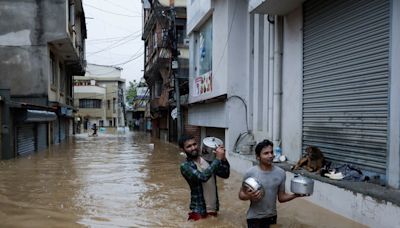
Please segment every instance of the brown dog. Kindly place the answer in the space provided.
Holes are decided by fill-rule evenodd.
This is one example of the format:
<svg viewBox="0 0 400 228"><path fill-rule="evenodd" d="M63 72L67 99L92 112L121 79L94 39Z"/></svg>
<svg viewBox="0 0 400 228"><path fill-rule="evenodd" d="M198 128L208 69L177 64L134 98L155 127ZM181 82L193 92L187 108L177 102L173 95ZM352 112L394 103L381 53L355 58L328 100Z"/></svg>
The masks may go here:
<svg viewBox="0 0 400 228"><path fill-rule="evenodd" d="M324 162L324 157L322 153L318 147L312 146L308 146L305 150L306 153L305 157L301 158L297 163L292 169L293 170L299 169L301 167L305 166L305 169L311 172L319 171L322 167Z"/></svg>

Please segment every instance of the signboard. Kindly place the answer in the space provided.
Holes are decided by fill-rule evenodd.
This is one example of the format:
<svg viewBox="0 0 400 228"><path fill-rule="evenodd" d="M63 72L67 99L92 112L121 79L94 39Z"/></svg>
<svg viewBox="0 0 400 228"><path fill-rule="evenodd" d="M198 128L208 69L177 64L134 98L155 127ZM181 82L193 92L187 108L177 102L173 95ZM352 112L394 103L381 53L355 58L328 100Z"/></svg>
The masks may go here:
<svg viewBox="0 0 400 228"><path fill-rule="evenodd" d="M194 79L193 88L193 96L197 97L197 96L209 93L213 92L212 91L212 73L211 71L199 76L198 76Z"/></svg>

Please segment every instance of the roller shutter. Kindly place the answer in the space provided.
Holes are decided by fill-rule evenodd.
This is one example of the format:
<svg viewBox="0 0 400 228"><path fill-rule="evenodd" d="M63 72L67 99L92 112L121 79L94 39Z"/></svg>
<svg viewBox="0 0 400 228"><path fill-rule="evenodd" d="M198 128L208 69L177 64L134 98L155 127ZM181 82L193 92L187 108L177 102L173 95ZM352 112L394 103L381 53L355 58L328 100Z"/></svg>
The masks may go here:
<svg viewBox="0 0 400 228"><path fill-rule="evenodd" d="M303 147L314 145L320 147L324 154L329 160L339 163L351 163L369 171L385 174L387 147L388 113L388 93L390 2L386 0L361 0L357 1L339 0L311 0L304 3L303 77Z"/></svg>
<svg viewBox="0 0 400 228"><path fill-rule="evenodd" d="M53 140L54 144L59 144L60 142L60 134L59 119L58 119L54 121L53 122Z"/></svg>
<svg viewBox="0 0 400 228"><path fill-rule="evenodd" d="M17 132L16 130L17 136L17 142L16 147L17 155L24 155L35 152L35 125L33 124L23 124L25 125L21 125L17 126Z"/></svg>
<svg viewBox="0 0 400 228"><path fill-rule="evenodd" d="M37 126L37 150L40 151L47 149L47 144L48 146L47 140L48 142L47 129L47 123L38 123Z"/></svg>
<svg viewBox="0 0 400 228"><path fill-rule="evenodd" d="M60 118L60 142L64 141L65 137L65 133L66 131L65 127L66 123L64 118Z"/></svg>

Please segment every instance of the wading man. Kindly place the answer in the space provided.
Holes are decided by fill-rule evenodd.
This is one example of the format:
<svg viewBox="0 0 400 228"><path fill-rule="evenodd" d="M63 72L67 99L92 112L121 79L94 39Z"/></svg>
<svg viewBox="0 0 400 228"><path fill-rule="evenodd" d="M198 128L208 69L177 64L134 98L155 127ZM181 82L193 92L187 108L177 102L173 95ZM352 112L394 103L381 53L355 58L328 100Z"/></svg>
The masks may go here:
<svg viewBox="0 0 400 228"><path fill-rule="evenodd" d="M250 177L257 179L259 183L263 186L263 190L259 190L255 191L250 188L244 187L242 186L239 192L239 199L244 200L250 200L250 206L247 213L247 223L249 228L265 228L272 224L276 224L277 218L276 202L277 198L280 203L292 200L303 195L296 194L289 194L285 192L285 185L286 175L284 170L278 167L273 165L274 154L273 153L273 143L268 140L264 140L256 145L255 151L256 153L256 158L259 162L259 164L248 169L244 176L243 181Z"/></svg>
<svg viewBox="0 0 400 228"><path fill-rule="evenodd" d="M215 151L215 159L210 162L208 162L200 156L200 151L197 143L193 136L183 135L179 141L179 145L184 151L186 155L186 161L181 164L180 167L181 173L189 185L191 190L190 211L188 219L194 221L211 216L216 216L219 209L219 203L216 182L216 176L227 179L230 173L230 166L225 155L225 150L223 146L217 147Z"/></svg>

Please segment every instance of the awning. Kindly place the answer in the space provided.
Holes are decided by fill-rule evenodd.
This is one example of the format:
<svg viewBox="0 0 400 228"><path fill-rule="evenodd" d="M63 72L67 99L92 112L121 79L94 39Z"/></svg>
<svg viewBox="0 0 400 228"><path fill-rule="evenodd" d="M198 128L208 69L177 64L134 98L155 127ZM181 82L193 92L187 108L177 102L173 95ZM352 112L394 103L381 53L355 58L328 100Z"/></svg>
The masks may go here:
<svg viewBox="0 0 400 228"><path fill-rule="evenodd" d="M46 122L53 121L57 119L57 115L53 112L46 111L32 110L26 109L22 116L22 121L25 122Z"/></svg>

